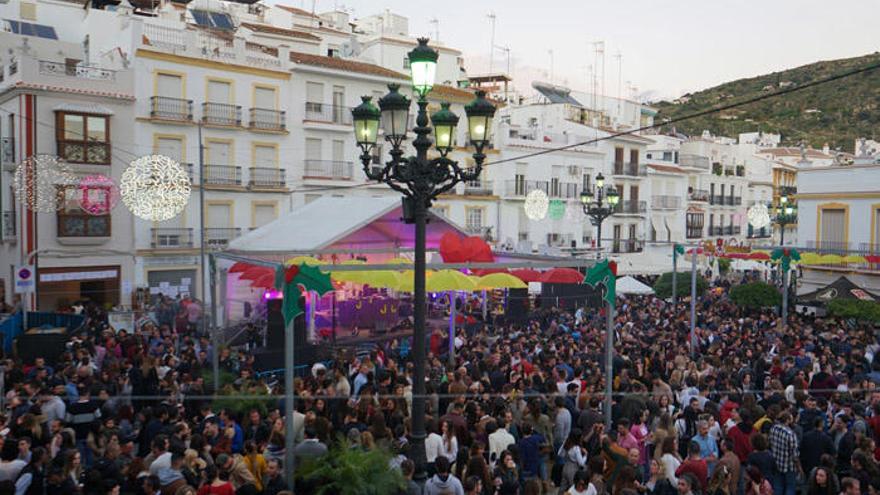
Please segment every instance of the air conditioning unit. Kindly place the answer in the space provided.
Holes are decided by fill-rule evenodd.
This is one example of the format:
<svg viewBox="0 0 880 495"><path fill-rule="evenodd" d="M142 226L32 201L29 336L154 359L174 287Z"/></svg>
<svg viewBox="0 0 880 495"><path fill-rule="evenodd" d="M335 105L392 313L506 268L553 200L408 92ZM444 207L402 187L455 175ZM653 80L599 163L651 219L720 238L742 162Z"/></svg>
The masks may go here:
<svg viewBox="0 0 880 495"><path fill-rule="evenodd" d="M580 175L580 171L579 167L572 165L568 167L568 174L572 176L578 176Z"/></svg>

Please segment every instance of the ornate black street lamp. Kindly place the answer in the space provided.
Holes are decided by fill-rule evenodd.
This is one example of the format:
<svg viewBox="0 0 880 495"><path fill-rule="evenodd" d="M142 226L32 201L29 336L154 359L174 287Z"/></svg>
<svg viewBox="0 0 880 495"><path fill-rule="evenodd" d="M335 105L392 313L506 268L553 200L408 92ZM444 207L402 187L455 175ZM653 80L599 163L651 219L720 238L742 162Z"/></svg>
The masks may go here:
<svg viewBox="0 0 880 495"><path fill-rule="evenodd" d="M797 223L797 206L789 196L791 188L786 187L782 187L780 193L778 203L774 210L775 216L774 221L780 228L780 245L785 246L784 238L786 225Z"/></svg>
<svg viewBox="0 0 880 495"><path fill-rule="evenodd" d="M407 138L410 99L400 93L398 85L389 85L389 93L379 100L379 110L374 106L368 96L362 97L363 102L352 111L356 140L362 152L360 157L365 175L371 180L384 183L403 195L403 209L405 222L415 224L414 296L414 323L412 361L414 365L412 411L411 456L416 465L416 480L426 479L425 430L426 295L425 291L426 217L433 200L459 183L479 179L485 156L483 151L490 141L490 131L495 108L482 91L477 91L475 99L465 106L468 122L469 139L475 150L473 167L463 168L446 156L455 146L454 137L459 118L445 105L431 116L439 157L428 159L428 152L432 145L426 97L434 85L438 53L427 45L429 39L419 38L417 47L409 53L412 86L417 96L418 113L413 131L416 136L412 143L417 156L404 157L403 143ZM389 152L391 159L382 166L374 166L371 152L377 142L380 126L392 148Z"/></svg>
<svg viewBox="0 0 880 495"><path fill-rule="evenodd" d="M595 182L595 187L583 190L580 195L580 197L584 212L590 219L591 224L597 228L597 248L601 248L601 225L604 220L613 214L616 207L619 202L619 194L615 188L609 186L605 190L604 177L600 172L596 177Z"/></svg>

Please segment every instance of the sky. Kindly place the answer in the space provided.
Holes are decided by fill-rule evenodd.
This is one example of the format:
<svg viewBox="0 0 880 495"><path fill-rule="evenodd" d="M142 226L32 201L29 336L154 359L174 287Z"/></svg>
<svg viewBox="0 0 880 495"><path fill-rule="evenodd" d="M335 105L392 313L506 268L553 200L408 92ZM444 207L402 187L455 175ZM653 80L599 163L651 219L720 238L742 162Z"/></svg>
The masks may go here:
<svg viewBox="0 0 880 495"><path fill-rule="evenodd" d="M488 15L495 13L495 45L511 49L511 71L519 86L527 88L532 79L550 80L554 83L589 91L589 67L595 64L592 42L603 40L605 45L604 78L605 94L651 100L674 97L736 79L787 69L821 60L859 56L880 50L876 24L880 16L880 0L593 0L445 0L428 2L423 0L314 0L316 13L340 7L350 11L355 19L388 10L409 17L410 34L434 36L436 27L430 20L437 18L441 42L463 51L470 75L488 71L491 26ZM507 52L496 49L493 63L495 70L507 67ZM272 0L276 2L312 10L312 0ZM618 66L617 52L623 56Z"/></svg>

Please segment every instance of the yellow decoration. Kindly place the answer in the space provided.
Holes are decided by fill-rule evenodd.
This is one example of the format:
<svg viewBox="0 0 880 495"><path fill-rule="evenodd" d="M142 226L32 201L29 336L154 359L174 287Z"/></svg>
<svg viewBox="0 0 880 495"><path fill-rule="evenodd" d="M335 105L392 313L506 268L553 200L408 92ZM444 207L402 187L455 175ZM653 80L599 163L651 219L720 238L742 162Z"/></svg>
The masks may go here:
<svg viewBox="0 0 880 495"><path fill-rule="evenodd" d="M827 254L822 256L820 260L822 264L841 264L843 261L843 257L833 254Z"/></svg>
<svg viewBox="0 0 880 495"><path fill-rule="evenodd" d="M518 278L510 274L504 273L493 273L477 278L476 283L477 288L481 289L510 288L526 288L529 286Z"/></svg>
<svg viewBox="0 0 880 495"><path fill-rule="evenodd" d="M845 263L849 263L858 264L867 263L867 259L862 256L858 255L848 255L843 258L843 262Z"/></svg>
<svg viewBox="0 0 880 495"><path fill-rule="evenodd" d="M285 263L287 265L298 265L305 264L311 266L317 266L326 264L326 262L310 256L298 256L293 258L288 259Z"/></svg>

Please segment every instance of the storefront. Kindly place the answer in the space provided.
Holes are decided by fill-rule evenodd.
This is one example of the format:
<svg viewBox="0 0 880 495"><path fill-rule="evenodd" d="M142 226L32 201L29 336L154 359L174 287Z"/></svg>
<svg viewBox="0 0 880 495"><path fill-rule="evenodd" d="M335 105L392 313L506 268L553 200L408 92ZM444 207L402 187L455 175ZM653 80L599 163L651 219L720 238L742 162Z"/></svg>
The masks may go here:
<svg viewBox="0 0 880 495"><path fill-rule="evenodd" d="M65 308L78 301L89 301L104 307L112 307L120 304L120 268L117 264L112 266L102 266L54 268L39 268L37 288L38 308L45 311L52 311Z"/></svg>

